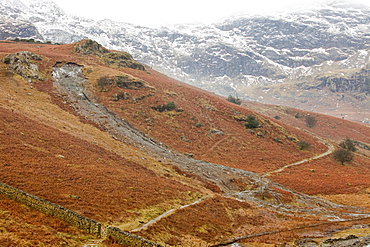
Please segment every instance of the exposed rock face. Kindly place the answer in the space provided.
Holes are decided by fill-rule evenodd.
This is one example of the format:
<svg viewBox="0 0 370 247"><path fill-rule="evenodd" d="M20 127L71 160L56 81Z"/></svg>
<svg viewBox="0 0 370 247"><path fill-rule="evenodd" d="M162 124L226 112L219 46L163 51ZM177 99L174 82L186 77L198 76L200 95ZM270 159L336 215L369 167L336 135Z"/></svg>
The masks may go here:
<svg viewBox="0 0 370 247"><path fill-rule="evenodd" d="M343 92L358 93L365 93L366 95L370 94L370 80L369 73L370 75L370 70L364 68L360 70L360 71L353 74L348 75L326 76L320 78L320 80L324 82L323 83L322 85L326 86L333 92L338 92L345 93Z"/></svg>
<svg viewBox="0 0 370 247"><path fill-rule="evenodd" d="M83 66L78 64L72 63L56 63L58 64L54 65L52 74L53 78L57 81L63 81L64 85L65 88L77 99L86 99L86 97L83 90L83 84L85 83L85 79L82 72Z"/></svg>
<svg viewBox="0 0 370 247"><path fill-rule="evenodd" d="M0 40L4 40L10 38L27 38L42 39L42 37L35 26L31 23L23 21L10 21L0 17Z"/></svg>
<svg viewBox="0 0 370 247"><path fill-rule="evenodd" d="M21 51L23 52L19 52L12 54L10 54L3 58L2 62L8 64L11 69L16 73L27 79L32 80L32 79L43 80L44 76L39 72L38 65L34 62L38 61L42 61L42 57L34 53L26 51Z"/></svg>

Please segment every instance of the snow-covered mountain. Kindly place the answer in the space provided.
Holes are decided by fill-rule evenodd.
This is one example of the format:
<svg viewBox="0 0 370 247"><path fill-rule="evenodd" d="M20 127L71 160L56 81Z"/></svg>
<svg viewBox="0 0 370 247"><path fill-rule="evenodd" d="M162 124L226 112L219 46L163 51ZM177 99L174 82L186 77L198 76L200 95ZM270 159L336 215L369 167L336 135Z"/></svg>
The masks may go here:
<svg viewBox="0 0 370 247"><path fill-rule="evenodd" d="M179 25L170 27L150 28L106 20L96 21L69 15L50 0L0 0L0 38L23 37L30 37L62 43L68 43L88 38L95 40L107 48L126 51L132 54L135 59L171 76L197 86L226 96L230 94L247 99L278 103L281 97L262 97L272 89L278 91L287 84L294 85L295 90L312 88L320 84L320 91L325 87L334 92L347 93L365 93L370 93L369 79L361 74L368 65L370 57L370 9L366 6L337 1L313 9L271 16L246 16L230 17L212 25ZM326 86L325 82L342 81L342 74L348 77L358 74L362 79L361 86L341 87ZM283 103L293 106L298 106L294 102L294 93L290 93L292 99ZM351 88L350 92L340 92L345 89ZM356 80L347 80L355 84Z"/></svg>

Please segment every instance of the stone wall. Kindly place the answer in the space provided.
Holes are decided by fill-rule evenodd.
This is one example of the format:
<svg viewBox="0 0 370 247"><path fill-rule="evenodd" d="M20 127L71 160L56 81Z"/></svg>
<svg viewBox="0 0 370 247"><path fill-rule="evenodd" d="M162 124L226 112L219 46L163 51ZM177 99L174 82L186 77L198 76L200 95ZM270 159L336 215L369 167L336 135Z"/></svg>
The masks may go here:
<svg viewBox="0 0 370 247"><path fill-rule="evenodd" d="M160 245L151 242L147 240L123 231L118 228L110 226L104 227L101 223L94 220L80 215L70 210L58 205L45 200L13 187L6 184L0 182L0 194L6 194L9 198L26 205L41 212L51 216L56 217L87 232L95 235L99 237L108 237L112 239L116 242L128 246L140 246L144 247L151 246L160 247Z"/></svg>
<svg viewBox="0 0 370 247"><path fill-rule="evenodd" d="M160 247L161 245L153 243L147 240L123 231L118 228L110 226L108 226L107 229L107 235L114 239L117 243L129 246L142 247L149 247L153 246Z"/></svg>
<svg viewBox="0 0 370 247"><path fill-rule="evenodd" d="M100 236L101 230L101 223L80 215L74 212L63 207L22 191L10 186L0 182L0 193L7 195L10 198L48 215L61 219L87 232Z"/></svg>

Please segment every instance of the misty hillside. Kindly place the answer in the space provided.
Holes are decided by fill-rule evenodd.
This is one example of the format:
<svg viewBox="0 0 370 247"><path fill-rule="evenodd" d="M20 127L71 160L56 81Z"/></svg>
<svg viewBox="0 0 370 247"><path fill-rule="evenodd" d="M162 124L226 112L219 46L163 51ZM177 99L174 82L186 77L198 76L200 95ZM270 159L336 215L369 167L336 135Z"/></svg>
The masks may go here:
<svg viewBox="0 0 370 247"><path fill-rule="evenodd" d="M168 77L137 61L129 53L110 50L91 40L83 40L73 44L59 45L29 41L0 41L0 127L0 174L1 182L71 210L82 216L101 222L105 226L113 226L161 245L202 246L239 244L252 245L293 243L307 246L325 241L369 241L367 235L359 233L354 226L361 224L363 232L368 228L369 192L369 162L370 128L361 124L291 108L258 104L247 102L251 106L244 107L231 103L222 97ZM2 233L0 240L9 245L36 245L43 244L79 246L97 239L105 246L113 246L114 238L106 239L86 234L64 222L20 205L2 195L0 199L0 211L5 217L0 220ZM332 157L334 152L341 149L340 144L345 138L352 138L357 150L352 153L353 159L342 164ZM329 231L352 228L348 233L356 237L348 239L330 235ZM315 117L316 123L308 128L307 116ZM25 222L25 228L10 222Z"/></svg>

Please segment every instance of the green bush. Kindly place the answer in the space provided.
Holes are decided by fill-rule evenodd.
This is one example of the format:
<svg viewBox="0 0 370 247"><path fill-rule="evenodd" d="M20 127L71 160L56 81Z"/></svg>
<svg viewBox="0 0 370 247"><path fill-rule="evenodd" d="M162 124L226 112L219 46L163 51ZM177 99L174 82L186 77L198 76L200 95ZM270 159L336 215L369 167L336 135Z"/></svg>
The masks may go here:
<svg viewBox="0 0 370 247"><path fill-rule="evenodd" d="M9 57L5 57L3 60L3 63L8 64L10 64L10 58Z"/></svg>
<svg viewBox="0 0 370 247"><path fill-rule="evenodd" d="M300 141L297 143L299 150L305 150L311 145L309 143L302 141Z"/></svg>
<svg viewBox="0 0 370 247"><path fill-rule="evenodd" d="M175 109L176 107L175 103L173 102L168 102L165 106L167 110L170 110L168 111Z"/></svg>
<svg viewBox="0 0 370 247"><path fill-rule="evenodd" d="M227 101L231 102L238 105L241 105L242 102L241 99L237 98L239 97L234 97L230 95L229 95L227 99Z"/></svg>
<svg viewBox="0 0 370 247"><path fill-rule="evenodd" d="M257 128L261 125L260 124L256 119L255 116L251 115L248 115L246 122L247 121L246 125L245 123L246 128Z"/></svg>
<svg viewBox="0 0 370 247"><path fill-rule="evenodd" d="M174 102L169 102L166 104L161 105L154 107L151 108L153 109L160 112L164 112L173 110L177 107L176 106Z"/></svg>
<svg viewBox="0 0 370 247"><path fill-rule="evenodd" d="M346 139L342 142L339 144L339 146L352 152L354 152L358 149L355 146L354 142L350 139L348 138Z"/></svg>

